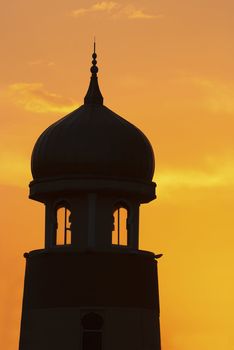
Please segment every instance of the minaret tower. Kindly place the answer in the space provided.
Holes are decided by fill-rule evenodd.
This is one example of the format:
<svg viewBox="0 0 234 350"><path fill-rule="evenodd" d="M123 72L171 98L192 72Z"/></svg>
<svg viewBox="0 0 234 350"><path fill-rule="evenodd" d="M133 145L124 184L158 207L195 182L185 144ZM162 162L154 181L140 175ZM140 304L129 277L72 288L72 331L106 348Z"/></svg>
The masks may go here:
<svg viewBox="0 0 234 350"><path fill-rule="evenodd" d="M98 85L96 53L94 47L90 83L83 105L47 128L37 140L32 155L32 170L33 180L30 184L30 198L45 204L45 248L25 253L26 267L19 350L160 350L159 305L157 271L157 255L151 252L139 250L139 206L155 199L155 185L152 181L154 170L154 155L150 142L139 129L103 105L103 98Z"/></svg>

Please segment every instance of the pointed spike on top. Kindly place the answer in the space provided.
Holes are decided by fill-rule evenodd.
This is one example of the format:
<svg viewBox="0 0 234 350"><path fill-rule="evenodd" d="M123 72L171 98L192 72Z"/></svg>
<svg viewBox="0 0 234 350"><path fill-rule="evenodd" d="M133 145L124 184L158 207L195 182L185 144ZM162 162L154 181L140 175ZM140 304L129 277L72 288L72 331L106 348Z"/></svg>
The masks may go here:
<svg viewBox="0 0 234 350"><path fill-rule="evenodd" d="M94 53L96 53L96 39L94 35Z"/></svg>
<svg viewBox="0 0 234 350"><path fill-rule="evenodd" d="M96 57L97 59L96 48L96 40L94 36L94 51L92 55L93 60L92 61L92 66L90 70L92 74L93 75L97 75L98 71L97 62Z"/></svg>
<svg viewBox="0 0 234 350"><path fill-rule="evenodd" d="M92 55L92 65L90 69L91 73L92 73L89 87L86 95L84 99L84 103L87 104L94 104L98 105L103 104L103 97L101 93L99 88L97 75L98 71L97 62L96 57L97 59L96 48L96 40L94 36L94 51Z"/></svg>

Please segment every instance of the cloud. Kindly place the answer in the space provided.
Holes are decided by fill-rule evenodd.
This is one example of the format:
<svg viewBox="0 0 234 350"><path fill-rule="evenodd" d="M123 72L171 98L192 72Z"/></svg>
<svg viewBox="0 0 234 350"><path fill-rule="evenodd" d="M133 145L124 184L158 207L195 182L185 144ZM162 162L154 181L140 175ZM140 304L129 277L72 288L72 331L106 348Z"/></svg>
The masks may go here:
<svg viewBox="0 0 234 350"><path fill-rule="evenodd" d="M28 64L33 66L36 65L40 65L44 62L41 60L36 60L28 62Z"/></svg>
<svg viewBox="0 0 234 350"><path fill-rule="evenodd" d="M232 161L233 157L223 158L223 159L219 159L213 158L208 160L202 169L190 169L184 168L176 169L174 168L165 170L156 174L155 179L156 182L160 183L160 190L165 191L169 189L184 188L203 188L207 188L232 187L234 186L234 166ZM216 167L218 163L219 167Z"/></svg>
<svg viewBox="0 0 234 350"><path fill-rule="evenodd" d="M75 10L72 11L72 16L77 17L81 16L87 13L98 12L109 12L116 8L119 8L119 4L115 2L111 1L103 1L94 4L91 6L87 8L82 8Z"/></svg>
<svg viewBox="0 0 234 350"><path fill-rule="evenodd" d="M101 1L103 2L98 2L89 7L84 8L80 8L72 11L71 15L74 17L78 17L91 13L107 13L112 16L111 17L112 19L121 18L125 18L134 20L141 19L151 19L160 18L164 17L160 14L159 15L151 14L144 12L143 9L136 8L135 6L130 4L124 5L111 1Z"/></svg>
<svg viewBox="0 0 234 350"><path fill-rule="evenodd" d="M153 15L145 13L141 10L134 10L130 12L129 11L128 18L131 19L147 19L162 18L163 16L161 14L157 15Z"/></svg>
<svg viewBox="0 0 234 350"><path fill-rule="evenodd" d="M60 113L64 114L68 113L72 111L78 107L71 99L67 99L55 93L48 92L44 87L42 83L18 83L8 86L7 94L14 103L22 107L27 111L37 113Z"/></svg>
<svg viewBox="0 0 234 350"><path fill-rule="evenodd" d="M92 8L95 11L110 11L114 9L119 7L118 3L110 1L111 2L107 2L103 1L104 2L100 2L93 5Z"/></svg>
<svg viewBox="0 0 234 350"><path fill-rule="evenodd" d="M33 60L35 61L31 61L27 63L31 66L35 66L44 65L51 67L49 66L53 66L56 64L52 61L48 61L38 60Z"/></svg>
<svg viewBox="0 0 234 350"><path fill-rule="evenodd" d="M212 80L201 78L192 78L193 83L202 89L204 97L204 104L206 108L213 113L221 113L230 114L234 115L234 84L226 84L222 83Z"/></svg>
<svg viewBox="0 0 234 350"><path fill-rule="evenodd" d="M173 187L185 187L189 188L204 187L210 187L219 186L224 184L223 179L223 175L217 174L218 173L210 174L206 173L201 170L174 169L170 169L161 173L157 176L160 180L161 186L168 187L168 186Z"/></svg>

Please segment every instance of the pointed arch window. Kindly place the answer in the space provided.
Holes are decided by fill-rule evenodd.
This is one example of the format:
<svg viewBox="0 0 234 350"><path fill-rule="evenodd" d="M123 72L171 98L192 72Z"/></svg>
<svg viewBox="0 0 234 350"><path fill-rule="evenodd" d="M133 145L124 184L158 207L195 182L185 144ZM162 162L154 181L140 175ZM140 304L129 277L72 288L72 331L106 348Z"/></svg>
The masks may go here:
<svg viewBox="0 0 234 350"><path fill-rule="evenodd" d="M113 220L112 241L112 245L126 246L128 245L129 237L129 211L126 206L122 204L118 204L115 208L114 212L113 213Z"/></svg>
<svg viewBox="0 0 234 350"><path fill-rule="evenodd" d="M56 245L71 245L71 212L67 205L63 204L64 205L60 205L57 207L56 216L57 221L56 240Z"/></svg>

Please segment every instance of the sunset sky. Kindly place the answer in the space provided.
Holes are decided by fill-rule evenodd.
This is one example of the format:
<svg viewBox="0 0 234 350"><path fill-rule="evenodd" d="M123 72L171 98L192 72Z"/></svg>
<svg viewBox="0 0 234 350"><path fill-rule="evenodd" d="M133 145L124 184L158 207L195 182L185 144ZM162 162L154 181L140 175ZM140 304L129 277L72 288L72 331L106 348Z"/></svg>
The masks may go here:
<svg viewBox="0 0 234 350"><path fill-rule="evenodd" d="M93 36L96 35L100 86L104 99L105 105L140 128L150 140L155 151L156 163L155 181L158 185L158 199L141 208L140 242L141 248L165 254L159 261L162 350L231 350L234 345L234 235L234 67L234 0L148 0L140 1L16 0L1 2L0 21L1 62L0 67L0 160L1 164L0 179L1 206L0 263L0 348L6 350L16 350L18 346L25 261L23 257L23 252L43 247L44 234L44 209L42 204L28 200L28 184L31 179L30 166L31 151L38 136L47 126L82 104L89 82Z"/></svg>

